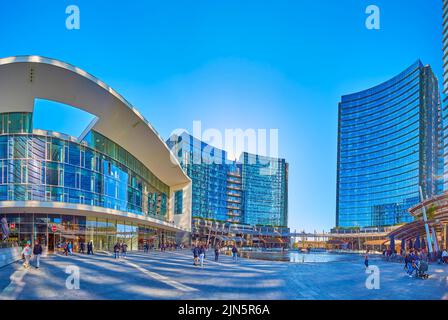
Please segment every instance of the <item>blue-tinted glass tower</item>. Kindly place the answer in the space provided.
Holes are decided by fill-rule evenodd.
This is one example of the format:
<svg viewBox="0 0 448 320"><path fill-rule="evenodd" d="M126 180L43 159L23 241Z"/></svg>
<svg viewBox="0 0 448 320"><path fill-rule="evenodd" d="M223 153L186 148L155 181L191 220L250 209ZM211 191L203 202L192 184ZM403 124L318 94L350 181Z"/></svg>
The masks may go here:
<svg viewBox="0 0 448 320"><path fill-rule="evenodd" d="M441 180L443 163L442 156L442 147L440 98L437 80L429 66L423 66L419 60L397 76L375 87L353 94L343 96L339 105L338 147L337 170L337 204L336 223L338 227L354 227L387 226L412 221L411 217L406 210L419 202L419 185L427 198L441 192L443 187Z"/></svg>
<svg viewBox="0 0 448 320"><path fill-rule="evenodd" d="M241 154L239 161L229 161L226 152L205 143L184 132L179 135L172 135L167 143L192 181L192 218L207 219L223 222L227 224L241 224L253 226L259 225L281 227L287 227L288 221L287 205L288 165L284 159L271 158L245 153Z"/></svg>
<svg viewBox="0 0 448 320"><path fill-rule="evenodd" d="M176 137L172 136L166 143L176 154L181 165L192 180L192 217L211 219L226 221L227 217L227 182L228 168L226 162L227 157L226 152L211 146L197 139L190 135L184 133Z"/></svg>
<svg viewBox="0 0 448 320"><path fill-rule="evenodd" d="M273 158L246 153L242 153L240 161L242 164L242 182L244 198L244 204L243 208L244 214L244 223L252 225L287 226L288 216L288 165L284 159Z"/></svg>

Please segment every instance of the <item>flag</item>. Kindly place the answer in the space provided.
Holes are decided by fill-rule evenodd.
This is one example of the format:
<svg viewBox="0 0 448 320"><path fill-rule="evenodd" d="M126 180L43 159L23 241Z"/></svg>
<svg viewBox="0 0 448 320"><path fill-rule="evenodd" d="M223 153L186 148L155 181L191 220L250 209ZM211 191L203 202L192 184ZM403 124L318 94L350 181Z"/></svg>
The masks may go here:
<svg viewBox="0 0 448 320"><path fill-rule="evenodd" d="M9 236L9 230L8 223L6 217L3 217L0 222L1 222L1 227L3 235L3 239L1 240L6 240Z"/></svg>

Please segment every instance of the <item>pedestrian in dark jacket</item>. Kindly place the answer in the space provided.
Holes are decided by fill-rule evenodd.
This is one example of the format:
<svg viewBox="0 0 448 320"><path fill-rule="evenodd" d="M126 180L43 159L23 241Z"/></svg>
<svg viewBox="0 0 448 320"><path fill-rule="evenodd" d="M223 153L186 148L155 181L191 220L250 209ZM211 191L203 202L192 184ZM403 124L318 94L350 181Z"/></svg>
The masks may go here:
<svg viewBox="0 0 448 320"><path fill-rule="evenodd" d="M195 246L192 251L193 251L194 261L194 262L195 267L198 263L198 262L200 251L199 247L196 244Z"/></svg>
<svg viewBox="0 0 448 320"><path fill-rule="evenodd" d="M39 268L40 266L40 258L42 254L42 248L41 244L37 241L36 241L33 249L33 253L36 259L36 268Z"/></svg>
<svg viewBox="0 0 448 320"><path fill-rule="evenodd" d="M234 262L238 261L237 260L238 254L238 250L236 246L237 245L233 245L232 250L232 254Z"/></svg>
<svg viewBox="0 0 448 320"><path fill-rule="evenodd" d="M219 257L219 252L220 248L218 243L215 247L215 252L214 250L215 254L215 262L217 262Z"/></svg>
<svg viewBox="0 0 448 320"><path fill-rule="evenodd" d="M116 259L118 259L120 255L120 244L117 242L114 247L115 260Z"/></svg>
<svg viewBox="0 0 448 320"><path fill-rule="evenodd" d="M89 254L93 255L93 244L92 240L88 242L87 247L87 254Z"/></svg>

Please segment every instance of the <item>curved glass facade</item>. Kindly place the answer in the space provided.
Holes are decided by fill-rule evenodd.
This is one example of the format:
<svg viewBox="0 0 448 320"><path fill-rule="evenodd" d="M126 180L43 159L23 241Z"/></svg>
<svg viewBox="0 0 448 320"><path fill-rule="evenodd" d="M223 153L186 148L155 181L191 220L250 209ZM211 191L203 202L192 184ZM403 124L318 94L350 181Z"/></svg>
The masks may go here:
<svg viewBox="0 0 448 320"><path fill-rule="evenodd" d="M343 96L339 106L337 201L337 227L355 227L386 226L411 221L411 217L406 210L419 202L419 184L423 187L424 195L429 196L440 193L442 186L439 182L442 164L441 155L441 126L440 99L437 81L429 66L424 66L418 61L394 78L376 87L357 93Z"/></svg>
<svg viewBox="0 0 448 320"><path fill-rule="evenodd" d="M25 201L29 200L42 201L63 202L103 207L152 217L162 220L167 220L167 212L169 187L154 176L150 171L123 149L99 134L92 131L83 142L78 142L47 135L26 133L20 134L5 134L0 136L0 201Z"/></svg>

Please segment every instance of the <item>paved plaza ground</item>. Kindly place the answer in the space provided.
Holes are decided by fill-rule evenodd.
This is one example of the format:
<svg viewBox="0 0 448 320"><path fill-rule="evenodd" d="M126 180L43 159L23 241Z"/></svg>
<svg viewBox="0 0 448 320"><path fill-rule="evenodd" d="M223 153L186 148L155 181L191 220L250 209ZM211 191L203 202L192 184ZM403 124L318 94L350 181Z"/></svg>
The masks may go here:
<svg viewBox="0 0 448 320"><path fill-rule="evenodd" d="M448 299L448 267L435 264L430 266L431 277L427 280L411 279L404 273L402 264L384 262L378 258L371 259L371 264L380 267L380 290L370 290L365 287L367 276L361 256L349 261L307 264L241 259L235 264L229 256L221 256L218 263L211 261L213 253L210 251L203 269L193 266L190 250L170 252L130 253L126 259L115 260L111 255L106 254L65 256L57 255L42 258L40 269L31 268L27 270L19 263L14 263L0 269L0 299L59 299L66 300L89 299L223 299L361 299ZM75 266L79 268L80 278L80 288L73 290L66 289L66 280L69 275L65 273L67 266Z"/></svg>

